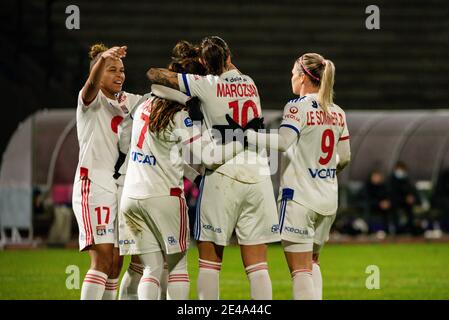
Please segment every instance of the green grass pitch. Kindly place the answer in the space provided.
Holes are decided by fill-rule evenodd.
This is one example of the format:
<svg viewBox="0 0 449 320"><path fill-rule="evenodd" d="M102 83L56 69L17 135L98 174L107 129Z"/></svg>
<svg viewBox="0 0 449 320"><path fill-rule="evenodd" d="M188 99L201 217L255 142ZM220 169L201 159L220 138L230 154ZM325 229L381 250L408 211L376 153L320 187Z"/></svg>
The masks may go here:
<svg viewBox="0 0 449 320"><path fill-rule="evenodd" d="M422 244L375 244L327 245L323 250L321 259L324 287L324 299L449 299L449 244L424 243ZM0 251L0 299L79 299L80 289L66 289L66 267L73 264L80 268L80 283L89 265L88 255L75 250L63 249L40 249L36 250ZM249 299L249 285L241 261L238 247L230 247L225 250L224 261L220 281L222 299ZM273 285L273 299L291 299L291 281L281 246L272 244L269 248L269 270ZM191 299L196 299L197 257L196 247L189 250L189 269L191 280ZM368 290L364 284L369 274L365 273L368 265L377 265L380 271L380 289ZM126 258L125 265L130 260Z"/></svg>

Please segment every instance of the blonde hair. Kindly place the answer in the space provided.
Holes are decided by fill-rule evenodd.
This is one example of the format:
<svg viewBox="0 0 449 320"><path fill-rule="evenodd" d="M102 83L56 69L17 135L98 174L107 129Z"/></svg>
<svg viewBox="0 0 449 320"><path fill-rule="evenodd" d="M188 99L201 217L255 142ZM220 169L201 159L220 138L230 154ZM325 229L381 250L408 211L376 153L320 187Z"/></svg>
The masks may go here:
<svg viewBox="0 0 449 320"><path fill-rule="evenodd" d="M296 60L296 64L300 71L307 75L314 86L319 86L318 97L318 102L324 111L327 113L330 107L333 103L334 92L333 88L334 84L335 71L335 67L332 61L316 53L306 53Z"/></svg>
<svg viewBox="0 0 449 320"><path fill-rule="evenodd" d="M89 56L91 60L90 65L90 69L92 69L92 68L98 60L103 52L107 51L109 48L102 43L97 43L93 45L92 45L89 52Z"/></svg>

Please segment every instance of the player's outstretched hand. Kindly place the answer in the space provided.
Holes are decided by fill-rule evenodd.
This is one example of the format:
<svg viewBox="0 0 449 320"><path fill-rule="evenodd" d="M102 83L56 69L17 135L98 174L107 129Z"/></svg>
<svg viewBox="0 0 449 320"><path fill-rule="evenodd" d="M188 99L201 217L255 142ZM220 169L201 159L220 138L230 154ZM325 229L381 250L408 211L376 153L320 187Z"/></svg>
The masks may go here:
<svg viewBox="0 0 449 320"><path fill-rule="evenodd" d="M261 118L254 118L248 122L246 126L242 129L247 130L251 130L251 129L257 132L260 129L264 129L265 127L264 123L264 119L263 117Z"/></svg>
<svg viewBox="0 0 449 320"><path fill-rule="evenodd" d="M200 109L200 100L197 98L199 97L191 97L190 99L186 101L186 105L188 109L189 117L194 121L202 121L204 117Z"/></svg>
<svg viewBox="0 0 449 320"><path fill-rule="evenodd" d="M243 128L236 122L227 114L226 115L226 119L228 123L227 125L215 125L211 128L219 132L219 136L214 135L214 139L221 141L222 144L226 144L233 141L244 141L245 137L244 136Z"/></svg>
<svg viewBox="0 0 449 320"><path fill-rule="evenodd" d="M115 46L102 53L102 56L100 56L104 59L107 59L118 60L118 59L126 57L126 53L127 47L125 46L120 46L122 47Z"/></svg>
<svg viewBox="0 0 449 320"><path fill-rule="evenodd" d="M226 119L231 129L234 130L239 129L243 131L245 129L242 127L229 116L229 114L226 114Z"/></svg>
<svg viewBox="0 0 449 320"><path fill-rule="evenodd" d="M114 167L114 173L113 177L114 179L118 179L121 175L119 172L120 169L124 162L125 162L126 158L126 154L122 152L119 149L119 156Z"/></svg>

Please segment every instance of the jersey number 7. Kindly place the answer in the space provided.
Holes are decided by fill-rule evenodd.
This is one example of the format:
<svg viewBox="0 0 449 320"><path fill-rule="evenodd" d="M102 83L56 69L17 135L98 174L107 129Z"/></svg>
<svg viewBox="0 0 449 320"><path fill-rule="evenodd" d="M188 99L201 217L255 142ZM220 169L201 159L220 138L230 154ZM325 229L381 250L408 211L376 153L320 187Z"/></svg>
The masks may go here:
<svg viewBox="0 0 449 320"><path fill-rule="evenodd" d="M141 115L141 119L144 120L144 124L140 133L137 145L138 148L142 149L142 146L145 138L145 134L147 133L149 121L150 121L149 115L146 114L142 112Z"/></svg>

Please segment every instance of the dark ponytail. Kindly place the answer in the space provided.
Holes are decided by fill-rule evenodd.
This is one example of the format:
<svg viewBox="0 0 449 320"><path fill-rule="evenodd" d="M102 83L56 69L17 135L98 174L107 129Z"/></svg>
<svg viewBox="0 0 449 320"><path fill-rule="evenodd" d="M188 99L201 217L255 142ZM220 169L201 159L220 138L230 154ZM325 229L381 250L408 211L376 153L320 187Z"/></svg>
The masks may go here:
<svg viewBox="0 0 449 320"><path fill-rule="evenodd" d="M225 71L227 59L230 57L231 53L228 46L224 40L216 36L204 38L201 45L201 55L205 65L208 74L219 75Z"/></svg>

